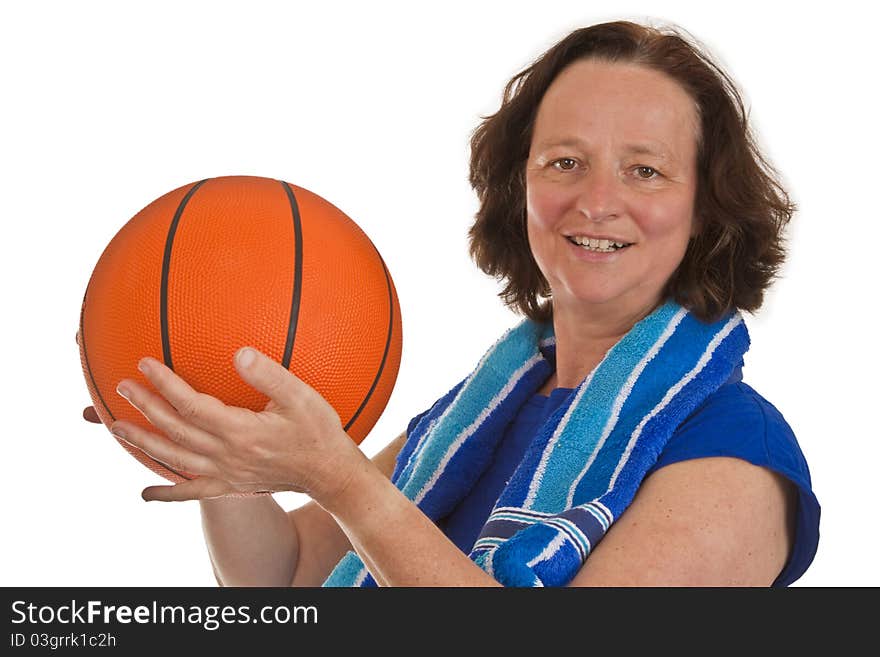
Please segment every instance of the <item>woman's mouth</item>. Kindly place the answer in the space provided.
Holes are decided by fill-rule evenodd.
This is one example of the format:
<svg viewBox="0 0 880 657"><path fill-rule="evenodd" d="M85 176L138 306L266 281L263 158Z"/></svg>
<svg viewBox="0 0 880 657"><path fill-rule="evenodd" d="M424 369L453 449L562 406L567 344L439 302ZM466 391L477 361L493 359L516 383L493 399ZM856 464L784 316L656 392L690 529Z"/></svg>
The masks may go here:
<svg viewBox="0 0 880 657"><path fill-rule="evenodd" d="M599 239L589 238L582 236L567 236L568 241L584 250L599 253L611 253L625 249L632 245L632 243L607 239Z"/></svg>

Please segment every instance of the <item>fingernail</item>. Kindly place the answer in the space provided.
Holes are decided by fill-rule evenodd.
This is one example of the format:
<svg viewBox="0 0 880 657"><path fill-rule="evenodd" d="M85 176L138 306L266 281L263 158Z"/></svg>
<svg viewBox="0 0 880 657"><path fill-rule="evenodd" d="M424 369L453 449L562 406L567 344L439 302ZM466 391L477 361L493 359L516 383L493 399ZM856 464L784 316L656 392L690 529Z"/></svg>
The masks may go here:
<svg viewBox="0 0 880 657"><path fill-rule="evenodd" d="M111 426L110 430L113 435L124 440L126 439L126 435L124 429L118 427L114 426Z"/></svg>
<svg viewBox="0 0 880 657"><path fill-rule="evenodd" d="M138 364L138 370L142 372L143 374L147 375L150 369L146 359L141 359Z"/></svg>
<svg viewBox="0 0 880 657"><path fill-rule="evenodd" d="M256 354L254 350L246 347L239 350L237 357L239 365L243 367L248 367L255 360Z"/></svg>
<svg viewBox="0 0 880 657"><path fill-rule="evenodd" d="M119 384L116 389L117 393L124 397L125 399L130 401L131 393L129 389L121 384Z"/></svg>

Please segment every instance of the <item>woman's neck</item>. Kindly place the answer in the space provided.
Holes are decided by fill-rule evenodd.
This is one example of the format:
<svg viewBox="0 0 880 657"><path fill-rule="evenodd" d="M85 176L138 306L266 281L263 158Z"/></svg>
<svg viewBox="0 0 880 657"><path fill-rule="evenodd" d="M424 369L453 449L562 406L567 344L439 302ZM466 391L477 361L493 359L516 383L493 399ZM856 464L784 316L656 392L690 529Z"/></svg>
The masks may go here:
<svg viewBox="0 0 880 657"><path fill-rule="evenodd" d="M574 388L595 369L610 349L639 321L651 313L660 303L653 303L634 311L600 314L589 312L579 312L564 308L554 308L553 322L556 341L556 370L541 390L545 395L557 387Z"/></svg>

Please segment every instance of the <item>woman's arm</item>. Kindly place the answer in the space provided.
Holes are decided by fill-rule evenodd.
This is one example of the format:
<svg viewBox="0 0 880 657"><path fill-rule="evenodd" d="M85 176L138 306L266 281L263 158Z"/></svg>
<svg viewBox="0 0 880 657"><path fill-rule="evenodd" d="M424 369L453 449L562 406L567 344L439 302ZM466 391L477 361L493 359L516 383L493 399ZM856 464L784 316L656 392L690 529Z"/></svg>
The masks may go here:
<svg viewBox="0 0 880 657"><path fill-rule="evenodd" d="M632 503L593 552L569 586L769 586L784 567L792 545L796 494L792 484L777 474L735 458L714 457L690 460L666 466L645 479ZM499 583L474 564L397 489L382 482L369 465L337 498L324 502L381 586L495 586Z"/></svg>
<svg viewBox="0 0 880 657"><path fill-rule="evenodd" d="M297 534L287 514L270 495L252 497L222 497L200 500L202 526L208 551L217 581L222 586L282 586L291 581L297 562Z"/></svg>
<svg viewBox="0 0 880 657"><path fill-rule="evenodd" d="M387 479L383 478L372 463L364 461L353 473L345 487L337 490L333 497L316 497L316 502L332 515L379 585L418 587L443 586L501 586L498 582L473 562L412 502Z"/></svg>
<svg viewBox="0 0 880 657"><path fill-rule="evenodd" d="M225 586L320 586L344 554L353 548L333 518L313 501L286 513L270 495L253 497L224 497L200 501L203 529L208 550L218 583ZM391 479L396 457L407 437L403 432L371 460L383 477Z"/></svg>
<svg viewBox="0 0 880 657"><path fill-rule="evenodd" d="M797 494L794 484L780 475L737 458L709 457L678 462L662 467L645 479L632 502L592 552L569 586L770 586L784 567L793 544Z"/></svg>
<svg viewBox="0 0 880 657"><path fill-rule="evenodd" d="M172 486L150 487L143 492L148 499L207 499L227 491L294 490L307 493L334 520L380 584L398 586L490 586L499 584L461 552L423 512L394 486L383 471L363 454L344 432L337 414L317 392L266 356L255 352L250 364L237 363L243 380L272 399L262 413L227 406L213 397L197 393L169 369L154 359L143 359L141 366L164 400L133 381L120 382L120 390L170 441L123 420L112 424L111 431L174 469L200 474L199 478ZM784 565L791 541L787 528L793 504L781 481L768 471L736 459L712 457L665 466L646 479L633 502L596 549L573 585L598 585L621 577L634 584L771 583ZM307 535L328 536L323 529L305 531L308 519L327 522L312 506L295 520L296 562L302 559L302 574L311 573L314 581L326 573L344 551L343 542L306 547ZM326 561L309 566L308 554L328 556Z"/></svg>

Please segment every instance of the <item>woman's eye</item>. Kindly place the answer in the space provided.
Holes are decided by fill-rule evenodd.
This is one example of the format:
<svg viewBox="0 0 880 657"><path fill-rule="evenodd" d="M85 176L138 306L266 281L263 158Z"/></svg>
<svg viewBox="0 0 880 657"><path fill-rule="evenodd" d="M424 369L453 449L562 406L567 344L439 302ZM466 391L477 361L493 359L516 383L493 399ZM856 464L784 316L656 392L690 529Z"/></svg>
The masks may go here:
<svg viewBox="0 0 880 657"><path fill-rule="evenodd" d="M637 166L636 169L638 177L645 180L651 180L660 175L658 171L652 167L648 166ZM643 175L646 171L648 175Z"/></svg>
<svg viewBox="0 0 880 657"><path fill-rule="evenodd" d="M577 165L577 161L571 158L560 158L551 162L551 166L558 170L565 171L569 171L574 169Z"/></svg>

